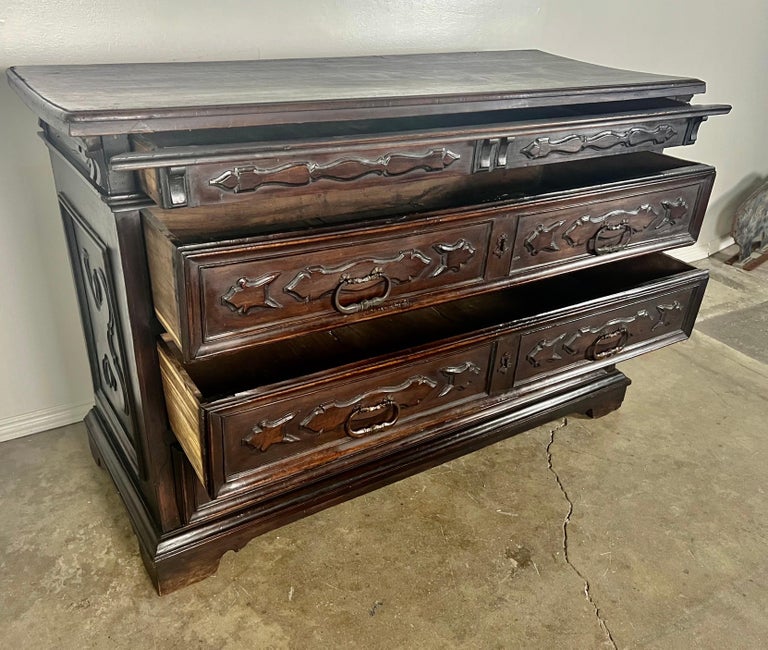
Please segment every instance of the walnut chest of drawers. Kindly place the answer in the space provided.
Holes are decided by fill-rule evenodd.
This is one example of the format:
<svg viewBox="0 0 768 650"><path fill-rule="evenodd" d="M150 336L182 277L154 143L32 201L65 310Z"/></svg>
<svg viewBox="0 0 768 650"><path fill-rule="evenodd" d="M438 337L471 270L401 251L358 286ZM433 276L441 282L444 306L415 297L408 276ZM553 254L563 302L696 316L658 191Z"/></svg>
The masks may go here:
<svg viewBox="0 0 768 650"><path fill-rule="evenodd" d="M167 592L215 572L220 556L267 530L567 413L597 416L619 407L629 381L614 365L624 359L685 339L691 331L708 277L660 252L696 241L714 179L714 168L662 154L662 150L694 143L701 121L730 107L690 104L693 95L705 91L702 81L609 69L533 51L249 62L27 67L10 69L8 80L39 118L52 163L92 368L95 406L86 419L93 456L111 474L129 513L145 564L159 592Z"/></svg>

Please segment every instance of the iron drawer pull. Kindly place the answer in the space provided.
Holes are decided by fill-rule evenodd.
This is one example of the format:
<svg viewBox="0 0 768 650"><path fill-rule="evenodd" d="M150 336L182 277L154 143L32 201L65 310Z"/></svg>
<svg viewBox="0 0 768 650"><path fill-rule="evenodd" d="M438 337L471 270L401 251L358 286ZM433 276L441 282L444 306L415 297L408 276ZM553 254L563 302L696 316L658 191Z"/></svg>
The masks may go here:
<svg viewBox="0 0 768 650"><path fill-rule="evenodd" d="M371 406L359 406L354 409L347 418L345 422L345 431L348 436L355 438L360 438L366 435L377 432L395 425L400 415L400 406L394 399L389 398L379 403ZM387 420L369 425L358 429L353 428L353 421L356 416L370 414L385 410L391 408L391 415Z"/></svg>
<svg viewBox="0 0 768 650"><path fill-rule="evenodd" d="M613 224L605 225L599 228L589 243L590 252L595 255L602 255L620 251L627 247L630 243L633 232L633 227L625 220L617 224ZM614 241L618 235L618 243L610 245L600 245L601 239L606 238Z"/></svg>
<svg viewBox="0 0 768 650"><path fill-rule="evenodd" d="M350 314L366 310L382 303L389 297L392 285L391 279L379 268L375 268L370 274L362 277L354 278L347 275L343 275L333 293L332 302L335 309L341 313L346 314ZM343 290L345 286L350 285L362 284L374 281L375 280L384 280L384 290L382 295L346 305L341 304L340 299Z"/></svg>
<svg viewBox="0 0 768 650"><path fill-rule="evenodd" d="M621 328L615 331L603 334L597 338L587 351L587 357L593 360L599 360L607 358L619 353L624 349L628 341L629 335L629 331L625 328ZM618 337L617 342L609 348L599 351L598 348L601 344L612 341Z"/></svg>

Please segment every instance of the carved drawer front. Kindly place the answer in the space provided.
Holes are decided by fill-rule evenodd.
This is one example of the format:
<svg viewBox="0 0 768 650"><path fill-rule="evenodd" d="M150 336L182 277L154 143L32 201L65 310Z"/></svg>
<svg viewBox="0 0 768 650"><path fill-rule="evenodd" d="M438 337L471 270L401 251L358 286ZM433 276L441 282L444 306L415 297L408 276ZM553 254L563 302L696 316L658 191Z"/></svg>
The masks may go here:
<svg viewBox="0 0 768 650"><path fill-rule="evenodd" d="M672 245L691 244L696 241L707 205L715 174L712 168L707 173L664 180L640 182L618 191L598 192L587 201L579 201L566 205L555 202L539 204L521 210L512 259L511 274L529 273L534 266L542 270L564 265L589 263L596 258L605 258L633 252L664 249Z"/></svg>
<svg viewBox="0 0 768 650"><path fill-rule="evenodd" d="M279 391L270 388L211 403L200 402L192 383L165 346L160 347L161 366L171 415L171 423L199 476L212 495L218 494L223 486L270 482L332 462L376 445L420 432L450 407L453 414L469 407L473 402L487 395L489 367L492 362L493 344L487 342L450 353L439 351L423 360L391 365L382 371L377 365L327 379L297 380L281 385ZM174 415L178 409L186 410L185 415Z"/></svg>
<svg viewBox="0 0 768 650"><path fill-rule="evenodd" d="M356 210L373 208L395 190L403 204L423 198L425 194L458 183L467 184L473 174L637 151L658 151L695 142L699 125L709 115L727 112L727 106L692 106L684 102L661 99L652 101L549 108L545 111L509 110L477 115L439 116L431 120L428 128L396 133L380 124L378 134L368 122L354 122L338 126L299 125L275 131L268 128L242 131L243 142L199 144L181 133L133 136L134 151L110 159L111 172L138 171L144 189L163 209L248 202L274 213L282 201L292 197L323 196L323 201L311 201L316 210L338 199L334 212L350 201Z"/></svg>
<svg viewBox="0 0 768 650"><path fill-rule="evenodd" d="M607 365L687 337L696 315L703 286L699 283L671 291L564 322L556 322L548 326L523 333L519 347L515 385L520 385L556 373L561 377L565 371L581 372L585 366Z"/></svg>
<svg viewBox="0 0 768 650"><path fill-rule="evenodd" d="M541 276L607 262L612 259L691 244L698 234L714 176L713 168L654 154L626 155L618 173L609 174L607 158L595 172L585 169L595 163L578 163L545 173L524 197L431 212L391 222L317 228L307 234L258 235L238 240L188 244L178 241L153 210L146 213L145 230L156 313L181 350L186 361L305 332L320 330L438 303ZM571 185L584 173L613 181L585 187Z"/></svg>
<svg viewBox="0 0 768 650"><path fill-rule="evenodd" d="M177 314L163 319L170 332L174 334L187 360L299 332L331 327L372 317L389 311L406 309L458 289L482 283L490 273L501 279L506 272L498 257L487 253L495 222L486 218L451 227L401 227L357 236L335 235L291 242L209 247L206 252L195 249L180 254L176 262L182 269L181 284L171 293L155 293L157 311ZM182 305L167 305L166 301L177 302L181 296ZM167 270L152 271L168 276ZM184 324L175 324L177 316Z"/></svg>
<svg viewBox="0 0 768 650"><path fill-rule="evenodd" d="M707 273L658 254L597 267L410 312L269 343L230 354L184 364L169 336L158 347L170 425L200 479L212 497L256 490L265 493L283 489L299 472L307 476L333 472L397 447L427 443L487 408L510 408L535 394L542 398L588 372L688 337L706 284Z"/></svg>

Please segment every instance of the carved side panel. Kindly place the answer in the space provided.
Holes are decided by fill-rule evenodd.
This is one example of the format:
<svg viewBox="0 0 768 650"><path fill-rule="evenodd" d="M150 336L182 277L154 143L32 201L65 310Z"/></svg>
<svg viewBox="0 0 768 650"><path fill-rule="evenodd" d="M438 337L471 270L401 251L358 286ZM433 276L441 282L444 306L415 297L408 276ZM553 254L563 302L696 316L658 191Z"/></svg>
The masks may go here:
<svg viewBox="0 0 768 650"><path fill-rule="evenodd" d="M135 442L132 438L133 424L133 402L126 376L126 358L122 343L123 337L118 313L108 248L98 236L61 196L60 203L68 239L92 374L95 395L118 432L125 436L129 449L135 449Z"/></svg>

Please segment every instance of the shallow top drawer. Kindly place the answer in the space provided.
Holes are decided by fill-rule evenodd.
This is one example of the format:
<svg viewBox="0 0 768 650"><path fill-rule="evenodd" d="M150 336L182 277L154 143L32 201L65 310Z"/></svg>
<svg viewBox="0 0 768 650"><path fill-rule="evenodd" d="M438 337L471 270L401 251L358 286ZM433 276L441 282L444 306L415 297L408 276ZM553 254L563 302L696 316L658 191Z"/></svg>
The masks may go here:
<svg viewBox="0 0 768 650"><path fill-rule="evenodd" d="M710 115L727 112L728 106L696 106L668 99L647 100L388 119L267 126L255 128L138 135L133 137L133 151L114 156L109 163L112 171L138 171L144 191L161 207L167 208L248 204L250 210L260 210L278 220L282 214L295 216L301 206L310 206L313 217L375 208L394 202L395 208L432 201L453 190L458 183L467 188L482 182L476 175L495 171L639 151L654 151L694 143L700 123Z"/></svg>
<svg viewBox="0 0 768 650"><path fill-rule="evenodd" d="M410 310L532 279L625 257L693 243L698 234L714 176L713 168L650 153L622 156L622 165L607 160L550 165L525 179L505 179L507 183L462 198L475 204L389 220L380 220L233 239L219 240L195 221L188 227L184 222L186 210L145 212L145 231L156 313L183 353L185 361L302 333L335 327L397 311Z"/></svg>

